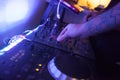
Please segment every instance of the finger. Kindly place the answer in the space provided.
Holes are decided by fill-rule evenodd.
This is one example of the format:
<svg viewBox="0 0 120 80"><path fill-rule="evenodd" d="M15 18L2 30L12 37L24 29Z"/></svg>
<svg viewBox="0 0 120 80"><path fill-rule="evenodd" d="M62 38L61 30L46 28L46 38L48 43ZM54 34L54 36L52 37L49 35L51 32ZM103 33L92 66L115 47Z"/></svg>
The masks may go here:
<svg viewBox="0 0 120 80"><path fill-rule="evenodd" d="M65 27L61 32L59 35L65 35L63 34L67 31L67 27Z"/></svg>
<svg viewBox="0 0 120 80"><path fill-rule="evenodd" d="M57 38L57 41L62 41L66 36L66 34L67 28L64 28Z"/></svg>
<svg viewBox="0 0 120 80"><path fill-rule="evenodd" d="M68 36L65 34L61 35L60 34L57 38L57 41L61 42L61 41L65 40Z"/></svg>

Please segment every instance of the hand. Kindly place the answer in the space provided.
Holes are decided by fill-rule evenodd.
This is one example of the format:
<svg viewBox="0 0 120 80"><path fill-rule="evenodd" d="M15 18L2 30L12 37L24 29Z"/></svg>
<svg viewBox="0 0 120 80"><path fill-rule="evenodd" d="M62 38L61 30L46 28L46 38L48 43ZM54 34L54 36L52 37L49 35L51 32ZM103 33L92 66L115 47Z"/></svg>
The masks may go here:
<svg viewBox="0 0 120 80"><path fill-rule="evenodd" d="M68 24L62 31L57 38L57 41L62 41L66 39L67 38L73 38L81 36L80 35L80 27L83 25L81 24Z"/></svg>

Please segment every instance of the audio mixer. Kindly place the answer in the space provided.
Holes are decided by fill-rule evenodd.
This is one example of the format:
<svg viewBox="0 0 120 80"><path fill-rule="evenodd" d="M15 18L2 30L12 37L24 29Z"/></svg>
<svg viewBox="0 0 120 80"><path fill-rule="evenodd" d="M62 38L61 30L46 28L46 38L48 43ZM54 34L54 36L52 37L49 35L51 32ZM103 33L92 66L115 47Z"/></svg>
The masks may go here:
<svg viewBox="0 0 120 80"><path fill-rule="evenodd" d="M83 39L85 40L78 38L70 39L66 39L66 40L62 42L58 42L56 39L59 34L62 30L67 24L68 23L61 22L57 20L53 17L49 16L44 22L44 23L38 26L34 29L25 31L23 34L16 36L15 36L9 41L9 45L4 48L0 50L0 80L67 80L65 79L57 79L52 76L49 71L50 71L50 66L52 62L56 57L58 68L64 67L67 66L67 68L72 67L69 71L74 71L75 69L79 69L79 66L78 68L74 68L74 63L72 66L71 63L72 64L74 60L73 55L76 59L76 56L79 62L80 60L80 65L82 65L81 70L82 68L83 72L82 75L78 73L78 78L82 78L76 80L93 80L92 78L88 79L93 73L94 55L88 39ZM69 67L68 65L64 63L64 66L61 62L61 61L64 62L64 59L59 61L60 58L61 60L62 58L59 56L65 56L63 55L73 56L69 58L67 59L71 59L67 62L70 63ZM70 72L66 72L67 70L65 72L65 73L71 77L75 77L72 75L68 73ZM89 74L89 75L86 76L86 73L90 73ZM64 72L64 68L62 72L64 73ZM57 56L59 58L57 60ZM60 67L59 66L60 63Z"/></svg>
<svg viewBox="0 0 120 80"><path fill-rule="evenodd" d="M61 43L56 41L56 38L60 31L58 30L62 30L58 27L56 27L55 23L51 24L51 26L49 26L47 25L49 21L49 19L44 25L40 25L36 28L23 34L22 40L20 42L18 37L18 39L17 39L9 45L6 47L10 49L7 49L5 48L1 50L0 61L0 80L54 80L54 78L50 76L50 75L47 68L48 62L49 62L56 56L63 55L76 55L88 61L88 64L91 64L92 60L94 60L94 55L93 57L92 51L89 44L88 40L72 39L67 40ZM19 41L15 46L11 48L9 47L13 44L16 44L14 43L18 41Z"/></svg>

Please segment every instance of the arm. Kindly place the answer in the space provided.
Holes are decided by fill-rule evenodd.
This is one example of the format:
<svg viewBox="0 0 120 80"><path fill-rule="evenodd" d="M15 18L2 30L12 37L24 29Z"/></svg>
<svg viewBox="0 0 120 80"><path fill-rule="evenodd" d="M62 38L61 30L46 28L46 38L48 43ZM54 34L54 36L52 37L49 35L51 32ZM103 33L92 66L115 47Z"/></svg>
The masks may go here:
<svg viewBox="0 0 120 80"><path fill-rule="evenodd" d="M89 21L83 24L71 24L67 25L65 29L61 32L57 39L59 41L61 41L65 39L66 38L70 37L74 38L75 37L79 37L80 35L81 39L83 36L83 38L95 35L99 33L101 33L112 29L116 27L116 26L120 26L120 1L118 4L109 10L100 15Z"/></svg>
<svg viewBox="0 0 120 80"><path fill-rule="evenodd" d="M86 23L85 22L85 26L83 29L82 27L80 28L85 30L86 37L87 36L91 36L96 34L104 32L112 29L116 27L116 26L120 26L120 3L118 3L118 4L109 10L100 15L95 18L91 20ZM84 33L80 35L82 35L85 36ZM85 28L87 29L84 29Z"/></svg>

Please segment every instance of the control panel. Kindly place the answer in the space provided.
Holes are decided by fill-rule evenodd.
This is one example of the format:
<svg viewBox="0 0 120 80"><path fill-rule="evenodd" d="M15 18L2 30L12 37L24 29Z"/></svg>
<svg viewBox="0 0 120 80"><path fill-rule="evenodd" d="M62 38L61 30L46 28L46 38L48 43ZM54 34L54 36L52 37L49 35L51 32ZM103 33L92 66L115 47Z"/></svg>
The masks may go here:
<svg viewBox="0 0 120 80"><path fill-rule="evenodd" d="M71 55L76 55L85 59L89 61L90 60L94 60L94 56L93 56L91 48L89 44L88 40L74 39L70 39L63 42L57 42L56 40L57 36L61 30L61 28L57 26L56 28L56 24L51 24L51 26L46 25L49 23L47 23L39 26L33 30L28 32L20 41L16 39L15 41L2 50L0 51L4 52L0 55L0 80L54 80L49 73L47 68L48 62L57 56L66 54ZM13 43L14 45L17 40L18 43L12 47L10 49L10 47Z"/></svg>
<svg viewBox="0 0 120 80"><path fill-rule="evenodd" d="M64 24L60 25L55 22L56 23L51 22L51 24L48 25L48 23L50 23L49 20L48 21L45 25L41 25L37 27L37 30L33 31L32 34L31 34L28 36L26 37L29 39L31 39L31 41L43 44L50 47L61 50L62 51L64 51L68 53L69 54L77 55L85 57L90 59L94 59L94 57L93 52L88 39L84 39L84 40L79 38L69 39L67 39L61 42L58 42L56 39L59 34L61 31L66 25L67 24ZM64 27L61 27L62 26Z"/></svg>
<svg viewBox="0 0 120 80"><path fill-rule="evenodd" d="M35 29L26 31L20 36L12 38L14 39L10 41L9 40L10 44L1 50L0 51L0 80L54 80L52 76L49 74L47 66L50 61L51 60L55 57L57 56L66 54L84 58L85 60L89 62L94 61L94 55L88 39L83 39L85 40L78 38L70 39L66 39L66 40L62 42L58 42L56 39L59 34L67 24L68 23L60 22L61 21L56 19L56 15L52 14L53 15L46 15L48 16L43 19L47 20L42 24L36 27ZM75 2L78 0L72 0Z"/></svg>
<svg viewBox="0 0 120 80"><path fill-rule="evenodd" d="M0 67L1 65L0 72L0 80L53 80L52 77L48 77L50 76L46 74L47 70L47 63L53 58L55 54L53 53L56 53L55 50L51 49L51 48L44 45L40 44L33 43L26 40L24 40L18 44L14 47L8 51L4 52L4 54L0 56Z"/></svg>

